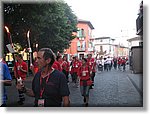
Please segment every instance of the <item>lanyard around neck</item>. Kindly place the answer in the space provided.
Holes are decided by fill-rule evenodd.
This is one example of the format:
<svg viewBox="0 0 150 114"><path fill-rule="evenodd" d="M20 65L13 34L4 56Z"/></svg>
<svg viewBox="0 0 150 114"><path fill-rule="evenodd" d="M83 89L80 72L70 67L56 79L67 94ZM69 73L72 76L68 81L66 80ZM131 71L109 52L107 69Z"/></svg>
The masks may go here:
<svg viewBox="0 0 150 114"><path fill-rule="evenodd" d="M45 86L42 85L43 81L42 80L46 78L46 82L45 80L46 84L47 84L49 80L50 76L51 78L51 74L54 70L53 68L50 73L47 74L44 78L40 77L40 98L42 98L44 90L45 90Z"/></svg>

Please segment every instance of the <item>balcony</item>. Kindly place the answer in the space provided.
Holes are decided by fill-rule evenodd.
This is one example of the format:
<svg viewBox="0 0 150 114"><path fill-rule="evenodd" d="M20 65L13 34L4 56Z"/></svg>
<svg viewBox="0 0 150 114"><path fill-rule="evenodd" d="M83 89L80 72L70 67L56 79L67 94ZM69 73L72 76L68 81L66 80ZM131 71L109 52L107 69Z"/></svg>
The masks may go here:
<svg viewBox="0 0 150 114"><path fill-rule="evenodd" d="M80 52L86 51L86 48L77 47L77 51Z"/></svg>
<svg viewBox="0 0 150 114"><path fill-rule="evenodd" d="M88 48L88 52L93 52L94 51L94 47L90 48Z"/></svg>

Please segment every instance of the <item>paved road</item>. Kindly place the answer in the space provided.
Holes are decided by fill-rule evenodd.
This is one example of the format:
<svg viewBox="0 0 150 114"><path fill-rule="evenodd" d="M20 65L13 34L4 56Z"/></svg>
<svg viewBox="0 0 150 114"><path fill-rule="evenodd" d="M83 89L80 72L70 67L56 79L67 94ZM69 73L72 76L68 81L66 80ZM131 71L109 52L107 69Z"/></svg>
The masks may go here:
<svg viewBox="0 0 150 114"><path fill-rule="evenodd" d="M142 106L142 97L140 92L143 90L139 91L137 89L129 79L129 77L134 76L134 79L132 78L133 81L137 81L135 82L137 85L138 89L142 89L142 83L139 83L141 79L142 75L138 75L132 74L131 75L129 71L124 72L116 70L113 70L108 72L106 71L105 71L101 73L97 73L95 79L95 85L94 89L90 90L90 95L89 106L94 107L101 106L99 107L112 106ZM71 96L72 106L82 106L82 98L79 92L81 90L77 89L74 88L70 90L71 92Z"/></svg>
<svg viewBox="0 0 150 114"><path fill-rule="evenodd" d="M122 107L127 106L137 107L142 106L143 102L142 93L142 74L130 74L132 73L128 70L124 72L117 70L112 69L114 70L110 71L104 71L100 73L96 73L94 90L93 88L90 91L90 95L89 106L92 107ZM70 82L69 84L71 105L73 107L82 107L83 105L83 99L80 93L80 88L78 88L74 87L73 83ZM8 94L8 105L9 107L13 107L20 106L17 104L18 96L16 88L15 90L15 85L14 82L12 86L7 88ZM22 108L23 107L28 107L33 106L34 98L26 96L26 100L24 105L21 105ZM27 87L31 87L31 81L33 78L32 76L27 78L26 83Z"/></svg>

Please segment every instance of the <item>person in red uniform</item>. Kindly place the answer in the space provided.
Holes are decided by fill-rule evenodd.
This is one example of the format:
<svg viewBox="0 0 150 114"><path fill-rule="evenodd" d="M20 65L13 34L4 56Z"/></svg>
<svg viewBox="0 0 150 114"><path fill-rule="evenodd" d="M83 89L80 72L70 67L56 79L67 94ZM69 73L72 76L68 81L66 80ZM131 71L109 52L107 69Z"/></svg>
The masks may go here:
<svg viewBox="0 0 150 114"><path fill-rule="evenodd" d="M74 70L72 65L73 61L75 61L74 57L72 57L70 65L70 73L72 80L72 82L74 82L73 78L74 80L73 75L73 70Z"/></svg>
<svg viewBox="0 0 150 114"><path fill-rule="evenodd" d="M118 69L121 70L121 68L122 60L120 56L118 59Z"/></svg>
<svg viewBox="0 0 150 114"><path fill-rule="evenodd" d="M56 58L56 59L52 66L53 68L60 71L61 72L62 72L62 68L61 63L62 63L62 59L60 55L59 54Z"/></svg>
<svg viewBox="0 0 150 114"><path fill-rule="evenodd" d="M124 58L122 58L122 62L123 72L125 71L126 67L126 59Z"/></svg>
<svg viewBox="0 0 150 114"><path fill-rule="evenodd" d="M34 69L34 73L32 74L36 74L38 72L38 68L37 57L35 57L35 59L33 63Z"/></svg>
<svg viewBox="0 0 150 114"><path fill-rule="evenodd" d="M88 54L87 57L88 55L87 61L88 67L89 65L91 78L93 82L93 83L90 88L91 89L93 89L94 83L95 74L96 70L96 62L94 58L92 58L92 54ZM96 55L96 57L97 57L97 56Z"/></svg>
<svg viewBox="0 0 150 114"><path fill-rule="evenodd" d="M62 67L62 71L66 76L67 82L69 82L68 77L69 73L70 65L67 59L67 56L64 55L63 58Z"/></svg>
<svg viewBox="0 0 150 114"><path fill-rule="evenodd" d="M77 75L78 69L81 65L79 61L76 56L75 57L74 56L71 64L72 66L71 72L72 70L72 81L76 84L74 85L78 87L77 82L78 75L77 77Z"/></svg>
<svg viewBox="0 0 150 114"><path fill-rule="evenodd" d="M15 64L14 70L14 74L16 79L21 78L23 82L24 81L26 80L27 71L28 71L27 63L23 61L23 58L21 54L17 54L19 55L16 55L17 62ZM18 90L19 95L19 99L18 104L22 105L25 100L25 97L22 91Z"/></svg>
<svg viewBox="0 0 150 114"><path fill-rule="evenodd" d="M55 60L52 66L52 68L56 69L54 70L59 70L58 65L56 64L58 64L56 60Z"/></svg>
<svg viewBox="0 0 150 114"><path fill-rule="evenodd" d="M80 87L81 93L84 98L83 100L85 104L85 106L88 106L89 96L89 92L91 84L92 86L92 81L90 75L90 69L87 63L87 59L85 58L84 58L82 60L82 66L80 66L78 71L78 75L80 79Z"/></svg>
<svg viewBox="0 0 150 114"><path fill-rule="evenodd" d="M62 61L63 63L62 55L58 55L56 58L56 59L59 63L61 67L61 72L62 70Z"/></svg>

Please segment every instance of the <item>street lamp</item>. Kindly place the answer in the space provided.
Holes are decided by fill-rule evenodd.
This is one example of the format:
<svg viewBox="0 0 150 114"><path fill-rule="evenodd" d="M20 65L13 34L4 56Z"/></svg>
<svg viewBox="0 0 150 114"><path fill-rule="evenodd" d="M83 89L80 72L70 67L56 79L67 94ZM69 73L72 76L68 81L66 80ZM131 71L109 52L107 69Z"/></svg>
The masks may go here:
<svg viewBox="0 0 150 114"><path fill-rule="evenodd" d="M28 44L29 48L27 49L29 49L30 61L30 66L34 65L32 63L32 54L31 56L32 51L30 41L30 36L29 38L30 31L28 29L27 36Z"/></svg>

